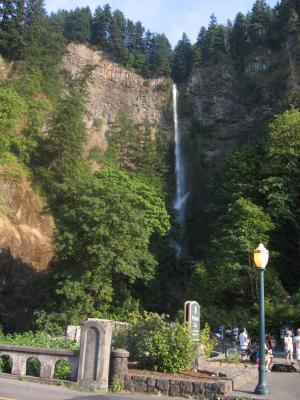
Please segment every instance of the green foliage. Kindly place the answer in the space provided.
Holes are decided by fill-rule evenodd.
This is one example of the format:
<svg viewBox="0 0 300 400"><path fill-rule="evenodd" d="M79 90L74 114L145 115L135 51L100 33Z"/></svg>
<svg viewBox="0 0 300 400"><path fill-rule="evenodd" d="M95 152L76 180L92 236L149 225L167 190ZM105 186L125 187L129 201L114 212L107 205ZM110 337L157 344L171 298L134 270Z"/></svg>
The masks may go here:
<svg viewBox="0 0 300 400"><path fill-rule="evenodd" d="M1 171L0 173L8 178L13 181L21 181L28 176L29 172L29 170L23 165L19 162L16 156L8 152L2 152L4 153L0 153L0 159Z"/></svg>
<svg viewBox="0 0 300 400"><path fill-rule="evenodd" d="M71 379L72 368L70 364L67 361L61 360L56 363L55 368L54 377L55 379L66 380L70 381Z"/></svg>
<svg viewBox="0 0 300 400"><path fill-rule="evenodd" d="M157 34L152 37L151 46L149 54L150 71L152 76L156 77L157 76L169 76L171 72L171 67L170 65L172 57L172 49L170 44L167 38L164 34Z"/></svg>
<svg viewBox="0 0 300 400"><path fill-rule="evenodd" d="M115 380L109 385L109 392L114 393L115 393L123 391L124 387L124 386L121 381Z"/></svg>
<svg viewBox="0 0 300 400"><path fill-rule="evenodd" d="M50 131L48 136L41 142L37 153L35 157L34 164L38 166L37 174L44 182L46 189L50 189L54 182L62 182L68 177L76 173L76 172L84 160L83 153L86 140L86 132L83 120L85 112L86 85L91 71L93 67L88 66L70 81L68 86L69 92L66 96L64 93L58 101L50 122Z"/></svg>
<svg viewBox="0 0 300 400"><path fill-rule="evenodd" d="M96 118L94 121L94 126L100 130L102 127L104 122L103 121L101 118Z"/></svg>
<svg viewBox="0 0 300 400"><path fill-rule="evenodd" d="M12 367L12 361L11 357L10 357L6 355L2 355L0 358L0 372L3 373L11 373Z"/></svg>
<svg viewBox="0 0 300 400"><path fill-rule="evenodd" d="M24 43L23 40L23 29L24 7L24 2L16 0L17 1L6 1L0 1L0 29L1 33L0 42L0 53L6 57L10 59L19 59L22 55Z"/></svg>
<svg viewBox="0 0 300 400"><path fill-rule="evenodd" d="M252 144L238 150L226 159L223 176L213 188L214 194L209 209L209 218L215 221L210 237L211 245L208 250L203 264L197 267L192 277L190 288L191 293L197 293L195 297L203 306L202 310L210 321L216 320L243 321L255 331L257 328L257 321L252 317L257 311L257 274L252 265L251 254L259 242L270 243L271 255L266 274L266 301L268 329L277 329L282 324L295 324L298 317L294 306L287 303L287 293L294 293L298 290L299 254L298 249L299 225L298 201L299 197L299 175L300 145L299 139L300 111L294 108L275 117L269 128L269 133L264 142ZM192 283L195 279L200 283L196 288ZM252 310L247 316L246 308ZM220 316L226 309L227 315ZM283 255L289 253L288 259ZM286 312L281 311L285 308Z"/></svg>
<svg viewBox="0 0 300 400"><path fill-rule="evenodd" d="M0 88L0 153L11 149L12 144L15 139L14 135L15 131L17 125L20 120L20 116L24 108L24 104L21 98L15 90L7 86L1 85Z"/></svg>
<svg viewBox="0 0 300 400"><path fill-rule="evenodd" d="M210 357L211 354L215 347L217 343L217 339L211 337L211 331L210 327L206 322L204 326L200 331L199 342L200 346L201 344L204 348L204 353L206 357Z"/></svg>
<svg viewBox="0 0 300 400"><path fill-rule="evenodd" d="M0 333L0 343L4 344L20 346L29 346L46 348L61 349L78 350L78 344L73 342L67 338L62 339L58 338L53 338L44 332L40 331L34 332L30 331L22 333L16 333L12 334L4 335L2 331Z"/></svg>
<svg viewBox="0 0 300 400"><path fill-rule="evenodd" d="M138 172L142 176L146 178L157 186L161 186L160 178L165 174L167 170L165 160L167 144L164 131L158 127L156 127L157 134L154 128L146 118L143 123L138 125L134 123L133 118L129 109L126 107L120 110L117 120L107 134L108 147L103 161L112 166L116 166L120 169Z"/></svg>
<svg viewBox="0 0 300 400"><path fill-rule="evenodd" d="M172 68L172 78L176 83L181 82L186 82L189 77L191 71L193 59L193 53L191 44L186 34L184 33L181 39L176 46L173 53Z"/></svg>
<svg viewBox="0 0 300 400"><path fill-rule="evenodd" d="M143 182L136 176L108 168L104 168L95 174L87 171L59 186L59 195L51 199L51 209L55 218L57 230L56 237L57 259L53 267L54 271L57 302L56 306L60 307L60 312L56 319L63 324L67 321L71 323L90 316L104 316L109 312L109 306L114 299L124 301L132 289L135 282L140 281L146 284L153 276L157 262L149 250L150 239L153 234L164 235L169 227L168 215L161 198L154 188Z"/></svg>
<svg viewBox="0 0 300 400"><path fill-rule="evenodd" d="M29 358L26 363L26 375L37 377L41 376L40 375L41 364L39 360L37 358L31 357L33 358Z"/></svg>
<svg viewBox="0 0 300 400"><path fill-rule="evenodd" d="M132 357L140 362L142 367L164 372L179 372L186 369L191 366L193 358L195 355L195 348L190 339L190 333L187 325L182 325L177 322L169 323L164 316L160 316L154 313L144 313L144 316L139 318L125 331L121 331L116 341L117 345L123 345L128 349Z"/></svg>
<svg viewBox="0 0 300 400"><path fill-rule="evenodd" d="M228 28L227 28L222 25L217 24L216 17L212 14L208 28L206 29L202 27L198 36L197 41L195 45L195 62L199 64L210 65L214 63L218 63L224 60L227 53L226 41L227 41Z"/></svg>
<svg viewBox="0 0 300 400"><path fill-rule="evenodd" d="M64 35L68 41L73 42L71 41L77 42L86 43L90 42L92 33L92 16L91 11L89 7L83 7L81 8L77 7L74 11L72 10L68 12L64 15L63 22Z"/></svg>

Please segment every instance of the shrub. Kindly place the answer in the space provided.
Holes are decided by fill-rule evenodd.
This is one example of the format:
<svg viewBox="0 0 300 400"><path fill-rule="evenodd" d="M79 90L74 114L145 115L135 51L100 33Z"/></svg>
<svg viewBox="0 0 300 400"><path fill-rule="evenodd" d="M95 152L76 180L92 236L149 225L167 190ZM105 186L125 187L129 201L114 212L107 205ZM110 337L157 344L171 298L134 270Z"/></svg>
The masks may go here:
<svg viewBox="0 0 300 400"><path fill-rule="evenodd" d="M9 344L19 346L29 346L49 348L63 349L78 350L79 344L73 342L69 339L61 338L52 338L44 332L40 331L34 333L30 331L22 333L16 334L18 333L12 334L4 335L0 329L0 343L5 344Z"/></svg>
<svg viewBox="0 0 300 400"><path fill-rule="evenodd" d="M12 367L12 358L7 355L2 355L0 358L0 372L3 373L11 373Z"/></svg>
<svg viewBox="0 0 300 400"><path fill-rule="evenodd" d="M72 367L70 365L67 361L63 360L59 360L56 364L55 368L54 377L56 379L67 380L71 380Z"/></svg>
<svg viewBox="0 0 300 400"><path fill-rule="evenodd" d="M190 334L188 326L177 323L169 323L164 316L160 316L154 313L144 313L144 316L140 318L126 330L119 332L116 338L116 346L125 347L130 352L131 357L139 361L142 367L164 372L179 372L190 367L195 354L195 348L190 339Z"/></svg>
<svg viewBox="0 0 300 400"><path fill-rule="evenodd" d="M204 328L201 329L200 334L200 341L199 339L200 344L204 347L204 353L206 357L209 357L211 353L216 345L217 341L216 338L211 338L211 331L209 326L206 322Z"/></svg>
<svg viewBox="0 0 300 400"><path fill-rule="evenodd" d="M123 388L123 383L121 381L117 380L113 382L112 382L109 387L109 392L116 393L116 392L120 392L122 391L124 387Z"/></svg>
<svg viewBox="0 0 300 400"><path fill-rule="evenodd" d="M28 359L26 365L26 375L34 376L35 377L39 377L40 375L40 370L41 366L40 361L36 358L33 357L33 358Z"/></svg>
<svg viewBox="0 0 300 400"><path fill-rule="evenodd" d="M94 127L95 127L99 129L101 129L103 127L104 121L100 118L95 118L93 123Z"/></svg>

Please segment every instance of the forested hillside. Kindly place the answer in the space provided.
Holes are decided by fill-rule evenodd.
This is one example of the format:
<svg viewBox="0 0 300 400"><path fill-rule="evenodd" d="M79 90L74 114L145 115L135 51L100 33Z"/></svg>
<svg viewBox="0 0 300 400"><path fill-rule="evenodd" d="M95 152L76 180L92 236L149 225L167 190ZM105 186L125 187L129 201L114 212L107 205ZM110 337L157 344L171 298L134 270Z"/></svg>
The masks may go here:
<svg viewBox="0 0 300 400"><path fill-rule="evenodd" d="M218 24L213 14L207 28L200 28L197 42L192 45L185 33L173 51L166 36L147 31L140 22L133 22L107 4L92 11L87 7L47 15L42 0L0 1L0 234L1 253L0 260L0 322L6 331L38 328L57 333L68 324L76 324L89 316L126 320L133 314L148 310L166 313L180 319L183 302L188 299L198 300L202 307L203 319L215 326L225 322L257 328L257 275L253 268L252 253L260 241L270 248L271 256L266 275L267 324L270 329L299 321L300 291L299 266L300 251L299 172L300 150L300 14L298 0L283 0L273 10L262 0L257 0L247 15L240 14L225 26ZM172 203L175 190L172 126L172 80L177 83L179 91L179 123L182 136L186 179L189 193L183 226L178 222ZM185 257L177 257L175 242L185 247ZM35 251L27 251L33 242Z"/></svg>

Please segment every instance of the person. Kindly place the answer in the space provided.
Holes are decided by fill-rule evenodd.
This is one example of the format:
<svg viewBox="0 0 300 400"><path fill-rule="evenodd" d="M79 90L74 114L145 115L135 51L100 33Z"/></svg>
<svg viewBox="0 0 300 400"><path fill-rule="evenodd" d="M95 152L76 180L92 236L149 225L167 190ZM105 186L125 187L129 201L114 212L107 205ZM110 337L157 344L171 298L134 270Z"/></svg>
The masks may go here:
<svg viewBox="0 0 300 400"><path fill-rule="evenodd" d="M265 343L265 364L266 372L271 372L270 366L272 362L272 350L268 349L267 345ZM255 354L253 353L250 358L251 361L255 362L255 364L259 365L259 349Z"/></svg>
<svg viewBox="0 0 300 400"><path fill-rule="evenodd" d="M298 366L300 369L300 328L297 328L297 332L296 330L297 335L294 337L293 341L295 345L295 351L296 359L298 362Z"/></svg>
<svg viewBox="0 0 300 400"><path fill-rule="evenodd" d="M271 372L270 366L272 362L272 349L268 348L268 347L265 343L265 364L266 370L267 372Z"/></svg>
<svg viewBox="0 0 300 400"><path fill-rule="evenodd" d="M284 350L286 354L286 362L288 365L290 359L292 365L293 363L294 365L293 358L293 342L292 335L291 331L287 331L287 333L284 339Z"/></svg>
<svg viewBox="0 0 300 400"><path fill-rule="evenodd" d="M245 360L246 355L245 354L248 347L250 340L247 331L248 330L244 327L242 332L240 333L239 337L240 347L242 355L242 360Z"/></svg>
<svg viewBox="0 0 300 400"><path fill-rule="evenodd" d="M268 349L272 349L271 337L270 333L268 333L267 332L266 337L265 339L266 343Z"/></svg>

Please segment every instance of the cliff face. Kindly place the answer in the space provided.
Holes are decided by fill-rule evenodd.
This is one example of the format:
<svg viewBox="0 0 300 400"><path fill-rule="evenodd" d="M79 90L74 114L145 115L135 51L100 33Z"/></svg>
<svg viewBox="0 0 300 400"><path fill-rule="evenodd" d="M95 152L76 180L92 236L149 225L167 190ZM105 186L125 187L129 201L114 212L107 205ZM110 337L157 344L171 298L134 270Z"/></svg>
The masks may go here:
<svg viewBox="0 0 300 400"><path fill-rule="evenodd" d="M0 167L0 250L5 249L9 251L13 258L21 260L25 264L32 266L36 270L42 270L47 268L49 262L53 255L53 248L51 238L54 225L51 217L44 212L44 203L40 197L36 194L32 188L31 181L24 176L16 178L11 176L3 166Z"/></svg>
<svg viewBox="0 0 300 400"><path fill-rule="evenodd" d="M240 146L265 135L267 126L273 115L281 112L292 104L298 106L300 99L300 52L298 38L290 36L278 51L259 50L248 59L243 70L237 68L228 61L202 68L196 71L186 86L181 90L181 125L184 137L188 183L190 193L187 219L190 223L191 243L199 241L201 234L201 223L203 207L209 202L207 186L212 180L216 172L221 173L224 156Z"/></svg>
<svg viewBox="0 0 300 400"><path fill-rule="evenodd" d="M97 145L102 148L106 147L105 133L116 119L120 109L127 105L132 112L134 121L141 124L146 117L154 127L158 124L164 124L163 111L165 107L166 101L165 95L161 89L164 79L155 79L147 80L136 74L113 62L108 59L107 55L101 51L95 51L90 49L84 45L80 44L70 43L67 49L67 53L64 58L64 67L74 75L78 72L86 65L92 65L95 67L92 73L92 80L88 86L89 98L87 106L88 112L86 119L86 124L88 131L88 148Z"/></svg>
<svg viewBox="0 0 300 400"><path fill-rule="evenodd" d="M163 111L166 103L166 96L163 88L164 80L160 79L146 80L134 73L111 61L101 52L94 51L83 45L75 44L70 44L64 59L64 67L74 74L80 71L87 63L96 66L93 71L92 82L88 85L89 97L87 108L86 123L88 134L88 148L96 145L103 149L106 145L105 132L116 119L121 107L128 106L133 114L133 118L136 123L142 123L144 119L148 118L154 129L159 124L164 125ZM0 252L5 249L14 259L18 259L25 264L31 266L36 270L45 270L54 254L52 239L54 225L51 216L44 213L45 202L36 194L29 179L22 175L17 177L10 170L23 168L17 165L0 165ZM9 67L0 56L0 79L6 78Z"/></svg>

